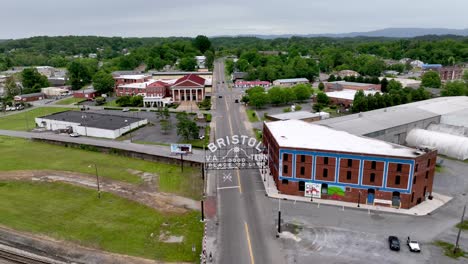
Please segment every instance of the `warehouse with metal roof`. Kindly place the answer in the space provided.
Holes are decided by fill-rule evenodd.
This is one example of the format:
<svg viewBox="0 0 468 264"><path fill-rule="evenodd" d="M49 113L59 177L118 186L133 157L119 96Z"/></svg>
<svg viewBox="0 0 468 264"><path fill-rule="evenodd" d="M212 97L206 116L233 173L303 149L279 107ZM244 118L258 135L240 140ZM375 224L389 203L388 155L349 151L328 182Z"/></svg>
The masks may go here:
<svg viewBox="0 0 468 264"><path fill-rule="evenodd" d="M466 131L468 128L468 96L458 96L456 97L442 97L381 109L330 119L318 121L317 123L331 128L348 132L357 135L366 136L379 139L398 144L407 144L407 138L410 132L414 129L428 130L431 126L433 130L445 129L438 132L450 135L456 135L457 131ZM439 142L435 136L430 141L423 138L417 140L413 137L429 137L429 133L418 132L412 136L411 141L412 145L418 142L431 142L426 146L436 147L441 149L448 144L446 140ZM465 148L468 149L468 143L462 140L454 139ZM460 158L460 154L451 157ZM466 138L466 135L459 135ZM446 128L450 125L450 129Z"/></svg>

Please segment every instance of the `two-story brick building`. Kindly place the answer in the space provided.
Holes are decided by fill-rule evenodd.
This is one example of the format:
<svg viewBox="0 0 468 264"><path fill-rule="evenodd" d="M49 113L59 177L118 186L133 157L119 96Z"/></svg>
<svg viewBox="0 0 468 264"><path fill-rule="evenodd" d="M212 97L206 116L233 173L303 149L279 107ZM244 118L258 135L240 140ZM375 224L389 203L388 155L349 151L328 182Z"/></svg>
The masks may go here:
<svg viewBox="0 0 468 264"><path fill-rule="evenodd" d="M263 143L267 149L269 166L272 175L280 192L286 194L304 196L323 199L331 199L362 204L366 203L405 208L410 208L424 201L432 192L437 152L431 149L415 149L370 138L358 136L319 125L310 124L299 120L288 120L265 123L263 131Z"/></svg>

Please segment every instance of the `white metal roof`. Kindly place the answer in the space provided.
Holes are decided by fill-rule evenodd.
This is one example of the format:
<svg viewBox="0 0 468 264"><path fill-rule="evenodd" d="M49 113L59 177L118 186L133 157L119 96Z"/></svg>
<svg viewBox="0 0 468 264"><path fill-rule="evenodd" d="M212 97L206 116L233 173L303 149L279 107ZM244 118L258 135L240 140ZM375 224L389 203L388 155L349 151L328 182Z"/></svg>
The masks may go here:
<svg viewBox="0 0 468 264"><path fill-rule="evenodd" d="M357 135L363 135L391 128L434 117L441 116L442 122L450 117L457 118L457 122L463 124L468 122L468 114L464 115L460 113L468 113L468 96L459 96L457 97L441 97L402 105L369 111L363 113L350 115L318 121L317 124L325 125L334 129L342 130ZM451 124L456 125L452 119Z"/></svg>
<svg viewBox="0 0 468 264"><path fill-rule="evenodd" d="M348 89L344 89L340 91L328 92L326 94L328 97L335 98L350 100L354 100L355 94L359 91L355 90ZM376 91L369 91L365 90L367 91L363 91L366 96L369 94L375 95L374 94L378 92Z"/></svg>
<svg viewBox="0 0 468 264"><path fill-rule="evenodd" d="M274 81L277 82L286 83L293 82L309 82L309 80L305 78L293 78L291 79L278 79Z"/></svg>
<svg viewBox="0 0 468 264"><path fill-rule="evenodd" d="M307 149L322 150L356 153L363 154L369 154L402 157L416 157L420 154L416 154L414 149L374 139L354 135L347 132L335 130L327 127L308 123L298 120L287 120L285 121L280 121L265 123L271 133L278 143L280 147Z"/></svg>
<svg viewBox="0 0 468 264"><path fill-rule="evenodd" d="M323 112L317 113L313 113L305 111L295 111L293 112L283 113L274 115L270 115L270 117L277 119L283 120L294 119L298 119L298 120L302 119L311 118L323 115L328 115L328 113Z"/></svg>
<svg viewBox="0 0 468 264"><path fill-rule="evenodd" d="M130 79L137 80L142 79L146 77L150 77L149 76L138 74L140 75L121 75L114 78L119 79Z"/></svg>

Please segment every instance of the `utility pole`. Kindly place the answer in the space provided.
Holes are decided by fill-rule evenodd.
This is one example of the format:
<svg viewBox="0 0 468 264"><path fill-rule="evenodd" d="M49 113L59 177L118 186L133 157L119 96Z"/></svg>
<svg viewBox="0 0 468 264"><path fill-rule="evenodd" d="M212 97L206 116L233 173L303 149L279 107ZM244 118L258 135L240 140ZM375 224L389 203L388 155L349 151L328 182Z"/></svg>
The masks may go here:
<svg viewBox="0 0 468 264"><path fill-rule="evenodd" d="M183 155L181 152L180 156L181 154L181 172L183 172Z"/></svg>
<svg viewBox="0 0 468 264"><path fill-rule="evenodd" d="M466 209L466 205L465 203L464 207L461 220L459 227L459 231L458 232L455 246L453 251L454 255L458 250L459 252L459 241L464 218Z"/></svg>
<svg viewBox="0 0 468 264"><path fill-rule="evenodd" d="M278 220L277 233L277 237L279 237L281 233L281 209L280 204L281 198L278 198Z"/></svg>
<svg viewBox="0 0 468 264"><path fill-rule="evenodd" d="M99 199L101 198L100 185L99 177L98 172L97 164L95 163L93 164L95 168L95 173L97 184L98 197ZM90 167L91 167L91 165L87 166Z"/></svg>
<svg viewBox="0 0 468 264"><path fill-rule="evenodd" d="M201 200L201 221L203 222L205 220L204 211L204 202L205 201Z"/></svg>

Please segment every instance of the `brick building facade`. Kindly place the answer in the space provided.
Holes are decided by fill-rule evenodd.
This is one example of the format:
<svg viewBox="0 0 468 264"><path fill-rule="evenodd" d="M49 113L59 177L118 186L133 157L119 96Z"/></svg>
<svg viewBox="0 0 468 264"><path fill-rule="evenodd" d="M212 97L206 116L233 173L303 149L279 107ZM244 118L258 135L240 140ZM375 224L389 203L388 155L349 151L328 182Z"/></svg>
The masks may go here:
<svg viewBox="0 0 468 264"><path fill-rule="evenodd" d="M377 140L353 135L346 132L338 131L319 125L310 124L296 120L289 120L265 123L263 131L263 143L267 149L270 170L280 192L285 194L305 196L307 186L313 185L320 189L315 198L338 200L348 202L366 204L375 204L408 209L424 201L432 192L437 152L430 149L414 149Z"/></svg>

